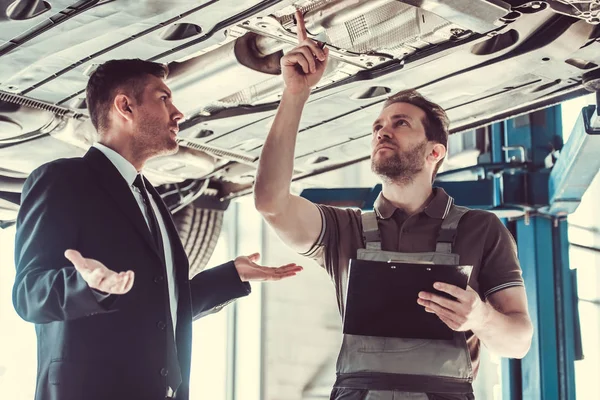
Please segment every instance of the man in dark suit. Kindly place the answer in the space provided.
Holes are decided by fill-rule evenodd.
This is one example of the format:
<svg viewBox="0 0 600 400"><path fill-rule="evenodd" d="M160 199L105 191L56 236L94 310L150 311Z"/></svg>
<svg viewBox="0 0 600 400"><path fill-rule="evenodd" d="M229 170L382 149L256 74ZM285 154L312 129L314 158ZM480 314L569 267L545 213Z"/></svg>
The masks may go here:
<svg viewBox="0 0 600 400"><path fill-rule="evenodd" d="M150 157L177 152L178 123L183 116L172 103L171 93L164 81L168 72L164 65L138 60L114 60L101 65L91 76L87 88L87 102L91 119L101 138L83 158L61 159L42 166L32 173L24 186L17 226L15 259L17 270L12 302L22 319L35 323L38 342L38 368L36 400L188 399L191 355L192 320L218 310L233 299L250 294L250 280L276 280L294 275L302 268L292 264L273 269L256 265L258 254L242 257L188 279L188 261L167 208L153 187L140 173Z"/></svg>

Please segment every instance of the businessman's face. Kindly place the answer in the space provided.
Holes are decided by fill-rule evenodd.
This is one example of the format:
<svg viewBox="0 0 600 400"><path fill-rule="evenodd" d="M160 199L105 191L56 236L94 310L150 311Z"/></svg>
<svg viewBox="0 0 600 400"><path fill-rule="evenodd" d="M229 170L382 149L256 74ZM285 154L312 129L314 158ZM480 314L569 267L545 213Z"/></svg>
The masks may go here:
<svg viewBox="0 0 600 400"><path fill-rule="evenodd" d="M408 103L393 103L384 109L373 125L372 148L371 164L373 172L382 177L397 181L409 181L424 169L428 151L429 143L425 134L425 129L422 122L426 115L420 108Z"/></svg>
<svg viewBox="0 0 600 400"><path fill-rule="evenodd" d="M178 144L176 138L179 129L178 126L179 121L183 118L183 114L174 106L172 96L170 90L162 79L148 74L147 82L142 95L141 101L137 108L135 124L135 146L141 153L146 154L150 157L175 153L178 149Z"/></svg>

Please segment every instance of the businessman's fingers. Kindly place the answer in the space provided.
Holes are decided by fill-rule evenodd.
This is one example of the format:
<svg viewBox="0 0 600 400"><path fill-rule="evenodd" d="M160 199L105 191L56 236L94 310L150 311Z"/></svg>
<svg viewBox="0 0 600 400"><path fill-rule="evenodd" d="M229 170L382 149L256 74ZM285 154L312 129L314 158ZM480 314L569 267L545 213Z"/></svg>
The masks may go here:
<svg viewBox="0 0 600 400"><path fill-rule="evenodd" d="M89 286L93 288L109 294L116 294L118 295L126 293L131 289L133 282L133 272L131 271L117 273L106 268L102 269L98 268L91 274L91 278L87 281Z"/></svg>
<svg viewBox="0 0 600 400"><path fill-rule="evenodd" d="M106 292L102 289L107 285L103 285L103 283L107 278L106 274L100 269L96 269L91 271L84 270L80 272L83 279L87 282L89 287Z"/></svg>
<svg viewBox="0 0 600 400"><path fill-rule="evenodd" d="M260 253L257 252L250 255L247 257L249 258L251 262L257 262L260 258Z"/></svg>
<svg viewBox="0 0 600 400"><path fill-rule="evenodd" d="M133 285L135 276L133 271L128 271L126 272L127 276L127 280L124 283L124 285L122 289L122 294L126 293L130 291Z"/></svg>
<svg viewBox="0 0 600 400"><path fill-rule="evenodd" d="M92 268L88 267L86 260L79 252L75 250L70 249L65 251L64 256L70 261L71 261L74 266L80 273L85 272L92 272Z"/></svg>
<svg viewBox="0 0 600 400"><path fill-rule="evenodd" d="M271 270L275 273L280 274L294 273L299 272L303 270L303 267L293 263L279 267L275 268L264 267L270 270Z"/></svg>
<svg viewBox="0 0 600 400"><path fill-rule="evenodd" d="M263 280L270 281L276 281L294 276L303 270L302 267L295 264L289 264L284 266L276 268L266 267L261 267L261 271L263 272Z"/></svg>
<svg viewBox="0 0 600 400"><path fill-rule="evenodd" d="M124 294L128 292L131 288L133 284L134 275L133 271L126 271L128 272L114 273L109 277L105 280L106 289L102 290L107 293L114 294Z"/></svg>
<svg viewBox="0 0 600 400"><path fill-rule="evenodd" d="M117 273L112 271L104 271L104 278L100 284L98 289L104 292L112 294L119 294L120 290L125 284L127 279L125 273Z"/></svg>
<svg viewBox="0 0 600 400"><path fill-rule="evenodd" d="M118 273L109 269L97 260L85 258L76 250L69 249L65 253L65 257L71 261L76 269L87 283L89 287L109 294L123 294L128 292L132 287L134 279L134 272L130 271Z"/></svg>

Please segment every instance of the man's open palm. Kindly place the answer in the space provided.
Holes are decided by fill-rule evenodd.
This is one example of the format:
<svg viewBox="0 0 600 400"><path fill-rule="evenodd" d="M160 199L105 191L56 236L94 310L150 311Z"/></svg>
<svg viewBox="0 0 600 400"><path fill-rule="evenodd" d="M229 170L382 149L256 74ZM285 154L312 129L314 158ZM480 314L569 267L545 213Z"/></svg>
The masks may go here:
<svg viewBox="0 0 600 400"><path fill-rule="evenodd" d="M109 269L99 261L83 257L78 251L69 249L65 253L65 257L72 262L75 268L86 282L90 288L95 289L108 294L115 294L120 295L129 292L133 285L134 281L134 272L130 271L118 273Z"/></svg>
<svg viewBox="0 0 600 400"><path fill-rule="evenodd" d="M302 267L293 263L278 267L267 267L256 264L260 257L259 253L255 253L249 256L239 256L234 261L235 266L242 281L275 281L294 276L299 272L302 271Z"/></svg>

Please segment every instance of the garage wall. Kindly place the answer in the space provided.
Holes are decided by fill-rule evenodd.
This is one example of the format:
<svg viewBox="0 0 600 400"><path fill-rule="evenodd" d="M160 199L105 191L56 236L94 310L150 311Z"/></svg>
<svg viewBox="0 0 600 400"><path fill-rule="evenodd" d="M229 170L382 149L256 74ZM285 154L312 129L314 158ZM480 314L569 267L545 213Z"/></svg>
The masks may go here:
<svg viewBox="0 0 600 400"><path fill-rule="evenodd" d="M263 285L263 312L264 396L264 400L294 400L308 398L308 393L314 393L321 374L328 377L327 390L331 388L335 375L333 360L337 355L341 341L341 322L336 304L333 285L325 271L313 261L297 255L285 247L272 231L268 229L266 254L270 264L282 264L295 261L306 269L295 277L284 281Z"/></svg>

